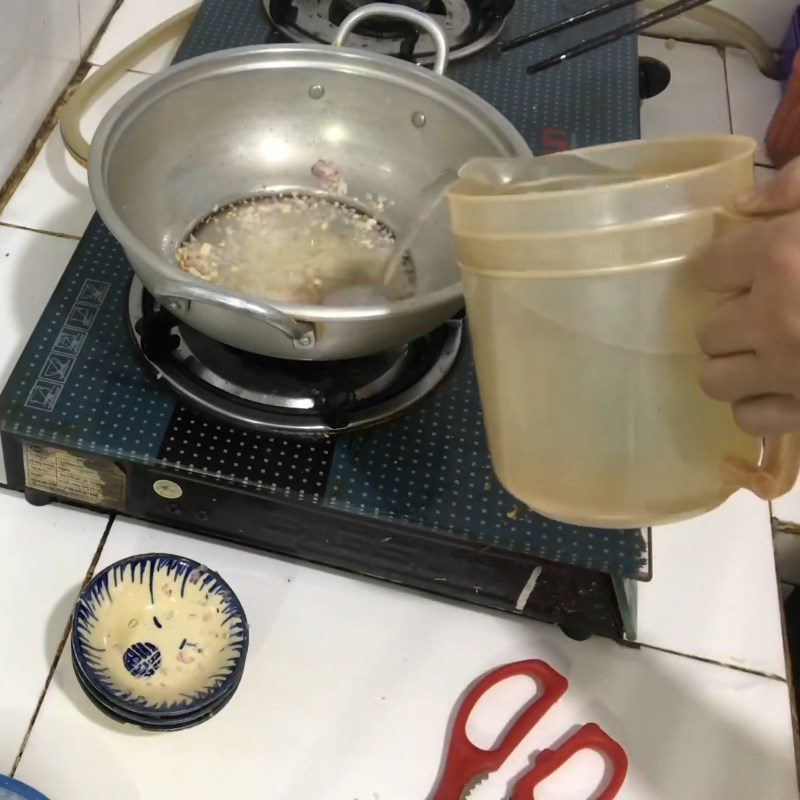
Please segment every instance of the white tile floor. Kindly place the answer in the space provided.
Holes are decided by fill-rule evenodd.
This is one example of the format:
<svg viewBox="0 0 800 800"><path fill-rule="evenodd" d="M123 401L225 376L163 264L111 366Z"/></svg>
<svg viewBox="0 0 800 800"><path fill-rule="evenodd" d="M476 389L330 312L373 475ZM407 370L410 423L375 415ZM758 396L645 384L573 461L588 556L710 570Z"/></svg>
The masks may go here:
<svg viewBox="0 0 800 800"><path fill-rule="evenodd" d="M0 29L0 52L2 56L3 79L0 83L0 185L8 178L65 85L72 76L81 60L79 6L79 0L27 0L20 2L5 0L0 7L2 22Z"/></svg>
<svg viewBox="0 0 800 800"><path fill-rule="evenodd" d="M30 52L13 70L9 69L4 80L0 85L0 108L17 109L14 113L3 112L0 116L0 185L4 182L13 171L64 85L69 81L78 64L78 59L44 58Z"/></svg>
<svg viewBox="0 0 800 800"><path fill-rule="evenodd" d="M424 797L436 771L448 715L461 689L487 667L531 656L545 659L569 678L572 687L503 770L474 795L479 800L502 795L508 778L523 767L531 752L553 742L576 723L596 720L620 740L629 752L632 771L620 797L692 800L790 800L797 797L790 706L781 646L777 588L767 505L741 494L713 515L654 531L654 581L640 588L640 641L677 654L627 648L606 641L572 642L550 627L453 605L383 585L120 519L113 522L100 564L133 553L163 549L199 558L222 572L242 598L250 618L252 642L245 680L230 705L216 719L195 729L155 738L109 722L91 707L78 688L66 657L60 660L16 774L56 800L160 800L180 794L194 797L376 799ZM105 518L57 506L35 510L10 493L0 493L0 511L12 524L0 527L0 541L6 565L29 563L32 544L48 558L37 580L47 583L26 615L0 622L0 641L17 636L24 645L4 665L4 686L25 686L24 692L0 690L0 771L8 770L26 730L55 649L52 644L105 527ZM643 40L641 52L664 58L674 73L671 87L642 106L643 135L730 131L729 87L734 131L757 133L774 95L741 64L730 70L714 48ZM0 226L0 289L6 305L0 313L0 378L5 378L73 248L76 241ZM79 236L92 210L81 173L71 168L55 133L0 219L27 227ZM126 0L91 59L99 65L150 26L189 5L183 0ZM544 787L544 799L584 797L598 774L598 762L588 757L575 759L556 785ZM143 72L157 72L171 57L165 51L136 66ZM476 730L485 736L505 720L490 709ZM22 593L14 580L0 591L4 600Z"/></svg>
<svg viewBox="0 0 800 800"><path fill-rule="evenodd" d="M724 52L712 46L642 36L639 47L640 54L663 61L671 69L671 82L663 93L643 102L641 112L642 138L707 133L731 133L750 136L758 142L757 164L771 166L763 142L771 116L780 99L780 85L761 74L750 57L745 52L728 47Z"/></svg>
<svg viewBox="0 0 800 800"><path fill-rule="evenodd" d="M18 494L0 489L0 551L2 555L2 579L0 583L0 640L3 644L3 681L10 681L0 693L0 775L9 773L22 743L69 620L72 606L108 523L108 516L57 506L38 509L23 502Z"/></svg>
<svg viewBox="0 0 800 800"><path fill-rule="evenodd" d="M732 126L732 131L737 134L750 136L760 143L756 162L769 166L770 162L763 144L763 140L773 113L780 99L780 84L763 76L758 70L750 57L741 51L728 49L726 62Z"/></svg>
<svg viewBox="0 0 800 800"><path fill-rule="evenodd" d="M639 44L640 55L659 59L671 69L671 81L661 94L643 101L640 115L642 138L649 138L707 133L718 134L730 133L729 111L726 92L725 66L721 54L713 47L646 37L641 37Z"/></svg>
<svg viewBox="0 0 800 800"><path fill-rule="evenodd" d="M80 41L82 54L87 55L87 49L114 5L114 0L79 0Z"/></svg>
<svg viewBox="0 0 800 800"><path fill-rule="evenodd" d="M260 798L422 798L434 779L448 717L458 694L476 675L500 663L528 657L542 658L568 677L570 688L511 760L475 797L481 800L499 796L505 781L525 767L528 754L558 739L575 724L594 720L616 735L628 751L632 770L622 798L733 800L796 797L795 769L786 683L645 649L638 652L605 641L569 642L556 629L432 600L409 592L134 523L114 523L100 563L147 551L179 552L211 564L230 582L248 611L252 638L245 679L232 703L209 723L171 736L143 734L108 721L91 707L76 683L67 657L62 658L16 775L54 797L128 800L177 796ZM561 797L578 797L576 786L588 786L598 777L594 760L574 762L562 778ZM490 709L474 735L490 735L504 720Z"/></svg>
<svg viewBox="0 0 800 800"><path fill-rule="evenodd" d="M89 57L91 64L102 65L129 44L152 28L169 18L195 4L198 0L127 0L113 17L104 35L95 50ZM178 41L164 45L132 68L136 71L153 74L169 65L177 49Z"/></svg>
<svg viewBox="0 0 800 800"><path fill-rule="evenodd" d="M77 236L82 235L94 212L85 169L79 165L68 155L58 128L51 132L45 144L19 186L0 215L0 221L33 229ZM129 90L146 78L142 73L128 72L89 108L80 129L88 142L106 111ZM41 202L44 196L48 202Z"/></svg>
<svg viewBox="0 0 800 800"><path fill-rule="evenodd" d="M770 519L767 504L741 491L721 508L701 518L654 529L652 555L654 567L653 581L639 587L639 642L781 677L786 674ZM746 584L761 587L757 592L743 589Z"/></svg>

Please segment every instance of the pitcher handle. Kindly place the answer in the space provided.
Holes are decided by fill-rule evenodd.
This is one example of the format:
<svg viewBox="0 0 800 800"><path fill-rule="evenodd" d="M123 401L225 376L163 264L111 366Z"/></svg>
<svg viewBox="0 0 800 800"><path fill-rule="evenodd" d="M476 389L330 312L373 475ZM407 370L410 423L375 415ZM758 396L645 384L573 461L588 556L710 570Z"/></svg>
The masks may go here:
<svg viewBox="0 0 800 800"><path fill-rule="evenodd" d="M743 459L729 458L724 465L724 479L727 486L735 490L742 488L747 489L761 499L769 501L774 500L788 493L794 486L800 474L800 431L768 438L764 441L762 457L760 465L754 465Z"/></svg>
<svg viewBox="0 0 800 800"><path fill-rule="evenodd" d="M766 438L763 443L762 458L757 466L742 459L731 458L726 461L724 467L724 477L726 485L735 489L747 489L761 499L771 501L783 496L793 488L800 474L800 431ZM731 226L750 224L760 218L740 216L724 209L717 209L716 214L718 219Z"/></svg>
<svg viewBox="0 0 800 800"><path fill-rule="evenodd" d="M202 3L198 3L168 19L133 42L113 57L79 85L63 108L60 119L60 131L67 151L81 166L86 167L88 162L90 145L80 130L80 123L86 111L97 97L101 95L129 69L166 42L185 35Z"/></svg>

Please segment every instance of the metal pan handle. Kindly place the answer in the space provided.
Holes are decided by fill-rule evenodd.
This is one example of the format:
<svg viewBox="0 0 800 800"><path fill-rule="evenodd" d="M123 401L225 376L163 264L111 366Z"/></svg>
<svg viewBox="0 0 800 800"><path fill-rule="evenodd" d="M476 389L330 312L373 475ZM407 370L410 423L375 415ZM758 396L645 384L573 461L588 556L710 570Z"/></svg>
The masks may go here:
<svg viewBox="0 0 800 800"><path fill-rule="evenodd" d="M435 56L433 66L433 71L440 75L444 75L449 61L449 45L443 30L429 15L413 9L387 3L374 3L362 7L349 14L343 21L332 44L337 47L342 47L351 33L365 19L376 16L396 18L411 23L424 30L431 36L435 46Z"/></svg>
<svg viewBox="0 0 800 800"><path fill-rule="evenodd" d="M155 293L156 300L168 309L179 314L186 312L191 302L198 302L251 317L278 330L291 340L296 349L311 350L316 344L315 328L311 323L300 321L270 305L255 302L242 298L219 293L216 289L197 285L171 282L166 284Z"/></svg>

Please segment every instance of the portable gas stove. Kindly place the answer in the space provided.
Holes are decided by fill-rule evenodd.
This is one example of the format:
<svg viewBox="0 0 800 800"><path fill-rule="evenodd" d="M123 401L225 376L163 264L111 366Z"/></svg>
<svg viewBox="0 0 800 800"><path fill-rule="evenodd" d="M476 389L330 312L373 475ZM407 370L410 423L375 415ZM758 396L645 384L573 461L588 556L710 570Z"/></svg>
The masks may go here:
<svg viewBox="0 0 800 800"><path fill-rule="evenodd" d="M36 504L61 499L178 527L562 625L570 635L634 636L634 582L650 575L648 532L578 528L544 519L506 493L493 476L485 441L468 333L461 317L397 351L335 365L283 362L237 351L180 325L167 309L159 308L136 280L119 246L97 216L90 224L0 397L0 427L9 483ZM524 66L565 43L552 39L500 56L483 46L503 7L469 0L471 10L491 8L485 25L473 26L475 53L453 64L448 74L488 99L521 130L537 153L635 137L638 131L638 74L635 43L623 41L529 79ZM228 47L286 40L266 16L261 0L206 0L179 52L178 60ZM504 36L525 32L575 11L575 2L525 1L507 14ZM408 33L382 30L374 37L382 47Z"/></svg>

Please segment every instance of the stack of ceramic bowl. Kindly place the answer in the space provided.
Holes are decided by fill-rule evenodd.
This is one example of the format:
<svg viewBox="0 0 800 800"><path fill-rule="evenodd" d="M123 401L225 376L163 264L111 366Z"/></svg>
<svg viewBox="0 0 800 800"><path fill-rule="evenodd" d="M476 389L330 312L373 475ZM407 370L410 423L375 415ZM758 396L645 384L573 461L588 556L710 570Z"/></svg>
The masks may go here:
<svg viewBox="0 0 800 800"><path fill-rule="evenodd" d="M118 722L132 724L148 730L179 730L208 720L227 704L241 681L248 644L246 616L237 597L221 577L195 561L173 555L149 554L122 559L97 574L82 593L74 611L71 640L73 667L80 686L97 708Z"/></svg>

